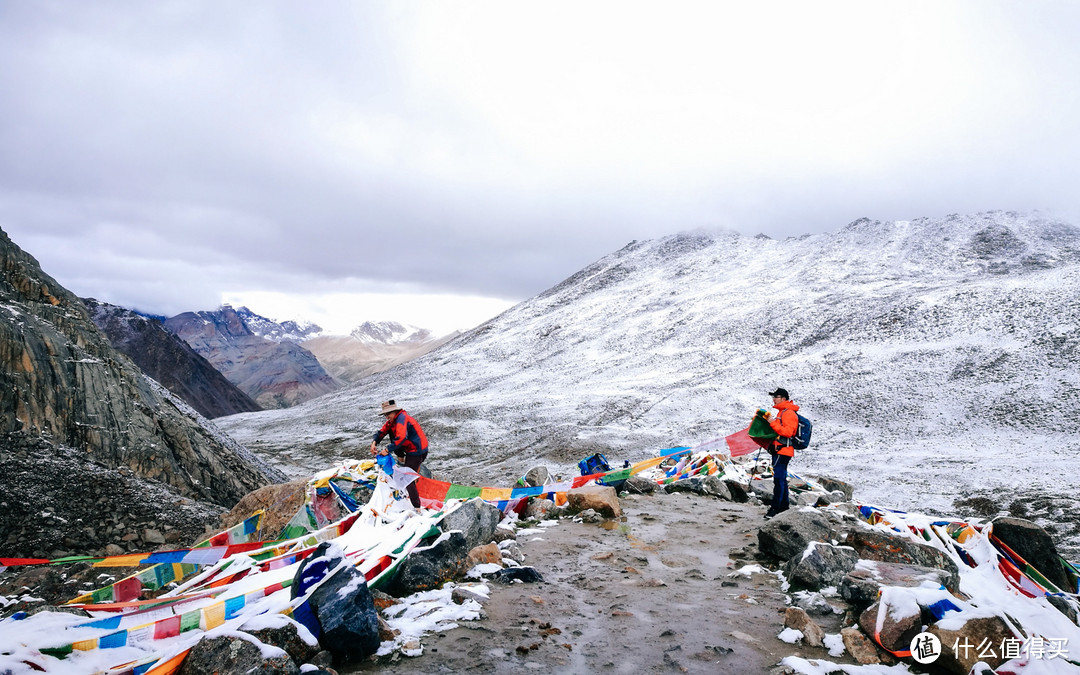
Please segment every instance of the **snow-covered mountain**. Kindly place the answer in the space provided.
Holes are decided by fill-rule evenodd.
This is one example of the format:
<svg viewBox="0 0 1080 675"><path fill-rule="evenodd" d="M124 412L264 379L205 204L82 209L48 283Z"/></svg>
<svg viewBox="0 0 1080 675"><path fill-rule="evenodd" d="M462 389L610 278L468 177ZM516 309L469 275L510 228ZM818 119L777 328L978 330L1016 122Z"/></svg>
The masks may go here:
<svg viewBox="0 0 1080 675"><path fill-rule="evenodd" d="M430 330L388 321L380 322L366 322L355 329L348 336L332 335L320 335L304 341L304 348L313 353L328 373L342 382L353 383L373 374L381 372L427 353L455 337L459 333L438 337L434 336Z"/></svg>
<svg viewBox="0 0 1080 675"><path fill-rule="evenodd" d="M276 342L290 341L298 344L309 338L322 334L323 330L320 326L308 321L296 321L292 320L276 321L257 314L247 307L243 306L234 310L237 316L248 330L254 335ZM225 304L218 310L232 309L231 305Z"/></svg>
<svg viewBox="0 0 1080 675"><path fill-rule="evenodd" d="M1047 216L997 212L899 222L857 221L832 233L777 240L728 234L686 233L629 245L425 356L294 409L223 417L221 426L243 443L281 464L315 468L364 451L379 401L394 397L423 423L431 441L430 467L438 475L464 482L502 485L540 462L573 474L576 460L600 450L612 461L641 459L664 447L692 444L742 429L773 387L785 386L815 424L813 445L792 462L793 472L827 472L857 484L857 497L888 506L953 511L953 499L988 494L1002 507L1022 512L1024 499L1039 497L1046 513L1077 513L1070 486L1080 464L1076 414L1080 400L1080 229Z"/></svg>
<svg viewBox="0 0 1080 675"><path fill-rule="evenodd" d="M350 336L360 342L368 344L382 344L386 345L408 343L419 343L429 341L433 338L431 331L410 325L392 321L372 322L368 320L350 332Z"/></svg>

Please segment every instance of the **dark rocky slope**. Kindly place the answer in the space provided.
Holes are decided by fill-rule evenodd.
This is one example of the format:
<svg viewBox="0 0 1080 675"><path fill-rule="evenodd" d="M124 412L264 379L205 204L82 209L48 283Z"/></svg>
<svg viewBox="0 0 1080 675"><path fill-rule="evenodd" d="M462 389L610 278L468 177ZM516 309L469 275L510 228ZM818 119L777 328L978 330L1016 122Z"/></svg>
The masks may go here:
<svg viewBox="0 0 1080 675"><path fill-rule="evenodd" d="M21 472L60 480L55 485L57 492L17 490L8 479L0 535L6 557L28 554L12 531L19 526L16 505L49 505L58 520L51 528L57 537L82 525L65 516L66 509L88 507L75 503L73 490L93 467L131 479L139 498L103 493L92 508L99 513L135 517L133 505L152 494L161 511L176 510L182 502L196 500L229 507L253 489L284 478L225 435L155 381L145 376L128 358L116 351L90 318L82 302L41 270L36 260L21 250L0 230L0 412L0 453L6 477ZM73 553L93 551L112 541L112 532L96 529L93 537L57 546ZM50 455L37 444L44 443L55 457L68 456L50 469L33 464L25 443L32 443L34 457ZM26 545L36 551L47 547L44 542ZM206 521L205 512L196 516L200 529Z"/></svg>
<svg viewBox="0 0 1080 675"><path fill-rule="evenodd" d="M105 333L115 348L130 358L144 373L148 374L208 419L244 412L253 412L262 409L254 400L234 385L185 342L163 326L160 321L148 318L130 310L90 298L83 300L95 325Z"/></svg>

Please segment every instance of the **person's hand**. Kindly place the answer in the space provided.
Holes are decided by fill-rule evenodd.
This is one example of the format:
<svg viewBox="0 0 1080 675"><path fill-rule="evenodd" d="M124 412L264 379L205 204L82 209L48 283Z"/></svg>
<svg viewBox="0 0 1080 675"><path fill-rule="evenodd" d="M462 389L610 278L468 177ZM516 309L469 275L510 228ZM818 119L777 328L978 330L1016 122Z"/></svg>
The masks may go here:
<svg viewBox="0 0 1080 675"><path fill-rule="evenodd" d="M377 451L377 445L375 441L372 441L370 445L370 451L372 455L376 455Z"/></svg>

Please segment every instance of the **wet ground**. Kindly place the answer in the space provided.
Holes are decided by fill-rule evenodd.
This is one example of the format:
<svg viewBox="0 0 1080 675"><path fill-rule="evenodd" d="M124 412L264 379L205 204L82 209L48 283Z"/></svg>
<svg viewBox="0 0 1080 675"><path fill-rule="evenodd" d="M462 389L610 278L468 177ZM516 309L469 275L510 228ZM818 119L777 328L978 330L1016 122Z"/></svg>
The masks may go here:
<svg viewBox="0 0 1080 675"><path fill-rule="evenodd" d="M456 629L424 637L424 655L391 663L371 664L345 672L423 673L519 673L524 670L563 673L632 673L657 672L716 673L766 673L789 654L828 659L826 650L789 644L775 637L782 631L786 599L777 577L768 573L731 576L734 571L756 561L739 559L741 549L755 538L765 508L692 495L627 496L621 500L625 518L593 525L562 519L557 526L518 536L527 562L543 575L545 583L501 585L493 583L485 619L463 623ZM840 615L815 617L827 633L839 633Z"/></svg>

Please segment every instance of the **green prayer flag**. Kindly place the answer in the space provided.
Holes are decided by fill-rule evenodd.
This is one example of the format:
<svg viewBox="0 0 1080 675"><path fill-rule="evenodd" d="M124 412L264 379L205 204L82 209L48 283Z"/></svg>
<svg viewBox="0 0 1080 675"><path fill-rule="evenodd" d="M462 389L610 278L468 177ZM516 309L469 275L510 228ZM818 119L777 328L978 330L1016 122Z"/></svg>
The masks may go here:
<svg viewBox="0 0 1080 675"><path fill-rule="evenodd" d="M751 422L747 434L752 438L757 438L769 440L777 438L778 434L772 429L767 419L760 415L755 415Z"/></svg>

